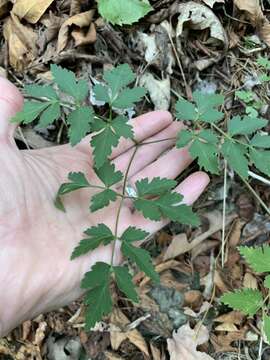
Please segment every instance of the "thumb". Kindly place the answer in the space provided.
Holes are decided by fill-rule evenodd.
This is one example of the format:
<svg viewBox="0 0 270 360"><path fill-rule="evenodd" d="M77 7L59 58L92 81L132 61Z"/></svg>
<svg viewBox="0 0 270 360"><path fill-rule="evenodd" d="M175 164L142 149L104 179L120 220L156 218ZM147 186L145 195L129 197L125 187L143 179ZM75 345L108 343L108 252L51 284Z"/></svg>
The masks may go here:
<svg viewBox="0 0 270 360"><path fill-rule="evenodd" d="M19 91L11 82L4 78L0 76L0 140L7 140L11 141L13 137L16 126L17 125L10 122L11 117L15 115L19 111L20 111L23 105L23 98Z"/></svg>

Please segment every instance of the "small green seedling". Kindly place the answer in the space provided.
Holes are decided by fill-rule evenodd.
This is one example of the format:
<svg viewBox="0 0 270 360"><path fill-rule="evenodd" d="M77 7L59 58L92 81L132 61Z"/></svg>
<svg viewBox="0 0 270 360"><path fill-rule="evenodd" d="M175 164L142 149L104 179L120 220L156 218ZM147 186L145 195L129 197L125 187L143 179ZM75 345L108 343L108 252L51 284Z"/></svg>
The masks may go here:
<svg viewBox="0 0 270 360"><path fill-rule="evenodd" d="M151 260L150 254L145 250L135 246L136 242L145 240L149 235L145 230L128 226L123 233L119 233L118 226L121 214L121 208L125 199L133 201L134 208L146 218L153 221L159 221L163 218L188 225L199 226L199 220L190 207L181 203L183 197L174 190L178 183L174 180L156 177L150 180L147 178L137 181L135 185L135 194L127 196L127 181L129 169L123 174L115 169L109 158L113 149L118 145L121 138L131 139L134 143L134 153L130 161L130 166L138 148L147 144L135 142L132 126L125 114L127 109L131 108L145 96L145 88L131 87L136 77L128 65L124 64L104 73L103 82L94 86L93 91L95 99L103 103L108 108L108 117L102 117L95 113L94 107L87 105L88 85L85 80L76 80L75 74L56 65L50 66L55 86L45 86L33 85L25 87L25 91L32 99L25 102L23 110L14 117L13 121L27 124L36 121L39 127L45 127L67 114L65 123L70 127L68 132L70 144L75 147L88 133L92 133L90 144L93 152L95 172L101 183L99 190L89 201L89 212L96 212L119 199L121 200L116 216L116 224L113 230L102 223L85 230L85 236L71 254L71 260L87 254L101 246L112 246L112 257L110 265L99 261L85 275L80 286L86 290L85 303L87 307L86 316L86 329L90 330L99 321L112 310L113 304L111 293L112 283L130 300L135 302L139 300L131 274L126 266L114 266L114 257L115 243L119 241L123 257L128 259L156 283L159 279ZM176 109L177 120L188 121L192 124L191 129L178 132L176 144L178 148L189 146L189 151L193 159L197 159L199 167L213 174L220 174L224 158L228 161L229 166L243 179L248 179L249 166L253 165L264 174L270 175L270 163L269 159L270 137L259 132L267 125L267 120L254 116L236 116L228 121L228 131L224 132L219 125L225 116L219 109L224 101L223 95L213 94L207 95L195 91L193 95L194 102L189 102L182 98L177 102ZM56 198L56 205L59 209L64 210L63 198L65 194L85 188L97 188L84 174L72 172L68 176L68 182L61 185ZM119 193L116 189L120 183L123 187L123 191ZM67 95L71 100L67 102Z"/></svg>
<svg viewBox="0 0 270 360"><path fill-rule="evenodd" d="M270 249L269 245L265 245L262 247L250 247L244 246L239 248L240 252L254 272L259 273L265 273L264 287L268 289L268 295L264 296L262 292L257 289L245 288L224 294L221 298L221 302L229 306L235 310L240 311L249 316L252 317L259 313L262 313L263 323L263 330L267 338L268 342L270 342L270 318L269 314L270 280Z"/></svg>

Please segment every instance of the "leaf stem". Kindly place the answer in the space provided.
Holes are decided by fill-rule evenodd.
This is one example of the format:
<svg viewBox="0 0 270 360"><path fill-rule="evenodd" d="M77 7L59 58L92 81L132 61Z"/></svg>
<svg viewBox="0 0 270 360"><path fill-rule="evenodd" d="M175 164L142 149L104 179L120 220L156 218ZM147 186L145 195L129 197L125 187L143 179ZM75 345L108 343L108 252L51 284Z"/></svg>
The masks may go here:
<svg viewBox="0 0 270 360"><path fill-rule="evenodd" d="M111 258L111 266L113 266L114 257L118 235L119 224L120 220L120 215L123 204L126 197L125 194L127 184L128 180L128 177L132 162L133 162L135 156L138 149L138 146L136 146L134 151L130 159L125 175L123 184L122 197L117 212L115 226L115 231L114 233L115 239L113 243L112 253Z"/></svg>
<svg viewBox="0 0 270 360"><path fill-rule="evenodd" d="M269 216L270 214L270 210L269 208L261 198L251 186L246 179L245 179L239 174L238 174L247 187L250 191L255 197L268 214Z"/></svg>

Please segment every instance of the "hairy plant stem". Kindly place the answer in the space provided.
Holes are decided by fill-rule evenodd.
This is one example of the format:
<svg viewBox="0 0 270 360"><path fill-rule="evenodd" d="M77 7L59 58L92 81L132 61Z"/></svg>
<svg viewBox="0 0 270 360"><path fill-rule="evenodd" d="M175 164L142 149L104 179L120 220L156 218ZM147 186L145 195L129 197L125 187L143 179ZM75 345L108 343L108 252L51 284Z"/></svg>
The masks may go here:
<svg viewBox="0 0 270 360"><path fill-rule="evenodd" d="M113 243L112 253L111 258L111 266L113 266L114 257L117 239L118 237L118 231L120 219L120 215L123 204L126 197L125 196L126 187L127 185L129 172L133 161L135 156L138 149L138 146L136 145L133 153L128 164L128 165L124 178L122 194L122 198L119 205L117 212L115 226L115 231L114 233L115 239Z"/></svg>

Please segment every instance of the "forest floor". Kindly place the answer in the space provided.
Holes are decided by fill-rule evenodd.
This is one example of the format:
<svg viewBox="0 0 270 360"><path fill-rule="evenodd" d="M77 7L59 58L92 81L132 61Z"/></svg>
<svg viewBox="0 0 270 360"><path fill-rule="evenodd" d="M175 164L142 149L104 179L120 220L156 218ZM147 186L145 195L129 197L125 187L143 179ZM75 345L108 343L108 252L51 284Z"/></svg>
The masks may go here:
<svg viewBox="0 0 270 360"><path fill-rule="evenodd" d="M223 176L214 176L207 190L195 205L203 224L195 229L172 223L157 234L146 246L151 252L161 279L160 286L153 285L141 272L134 277L142 300L136 306L120 297L113 313L88 334L83 329L83 306L81 301L59 310L26 322L0 341L0 359L99 360L107 359L202 360L258 359L259 354L263 360L270 359L270 347L262 336L260 329L261 316L250 318L221 304L218 298L226 292L243 286L263 289L262 278L247 266L237 250L238 245L255 246L270 242L270 218L260 204L258 197L267 205L270 201L270 185L251 177L247 188L233 171L229 171L225 188ZM154 109L170 110L173 114L178 95L191 100L193 90L198 89L205 93L220 92L226 96L224 111L230 114L243 113L244 106L255 106L266 119L270 119L269 82L262 84L259 79L260 68L257 62L259 56L269 57L270 27L267 17L270 11L270 1L250 1L200 0L195 1L152 0L153 11L141 21L131 26L113 26L105 22L98 14L95 1L85 0L59 0L43 2L21 1L22 7L11 4L19 2L0 0L0 72L22 90L25 84L47 84L51 79L50 64L55 63L72 70L91 84L100 79L104 70L120 63L128 63L137 75L138 83L147 87L149 96L135 110L138 115ZM60 122L41 131L32 126L21 127L15 135L19 148L37 149L67 142L67 128ZM235 93L238 89L252 93L251 100L236 98ZM184 175L198 169L194 164ZM257 198L251 193L250 187L256 192Z"/></svg>

